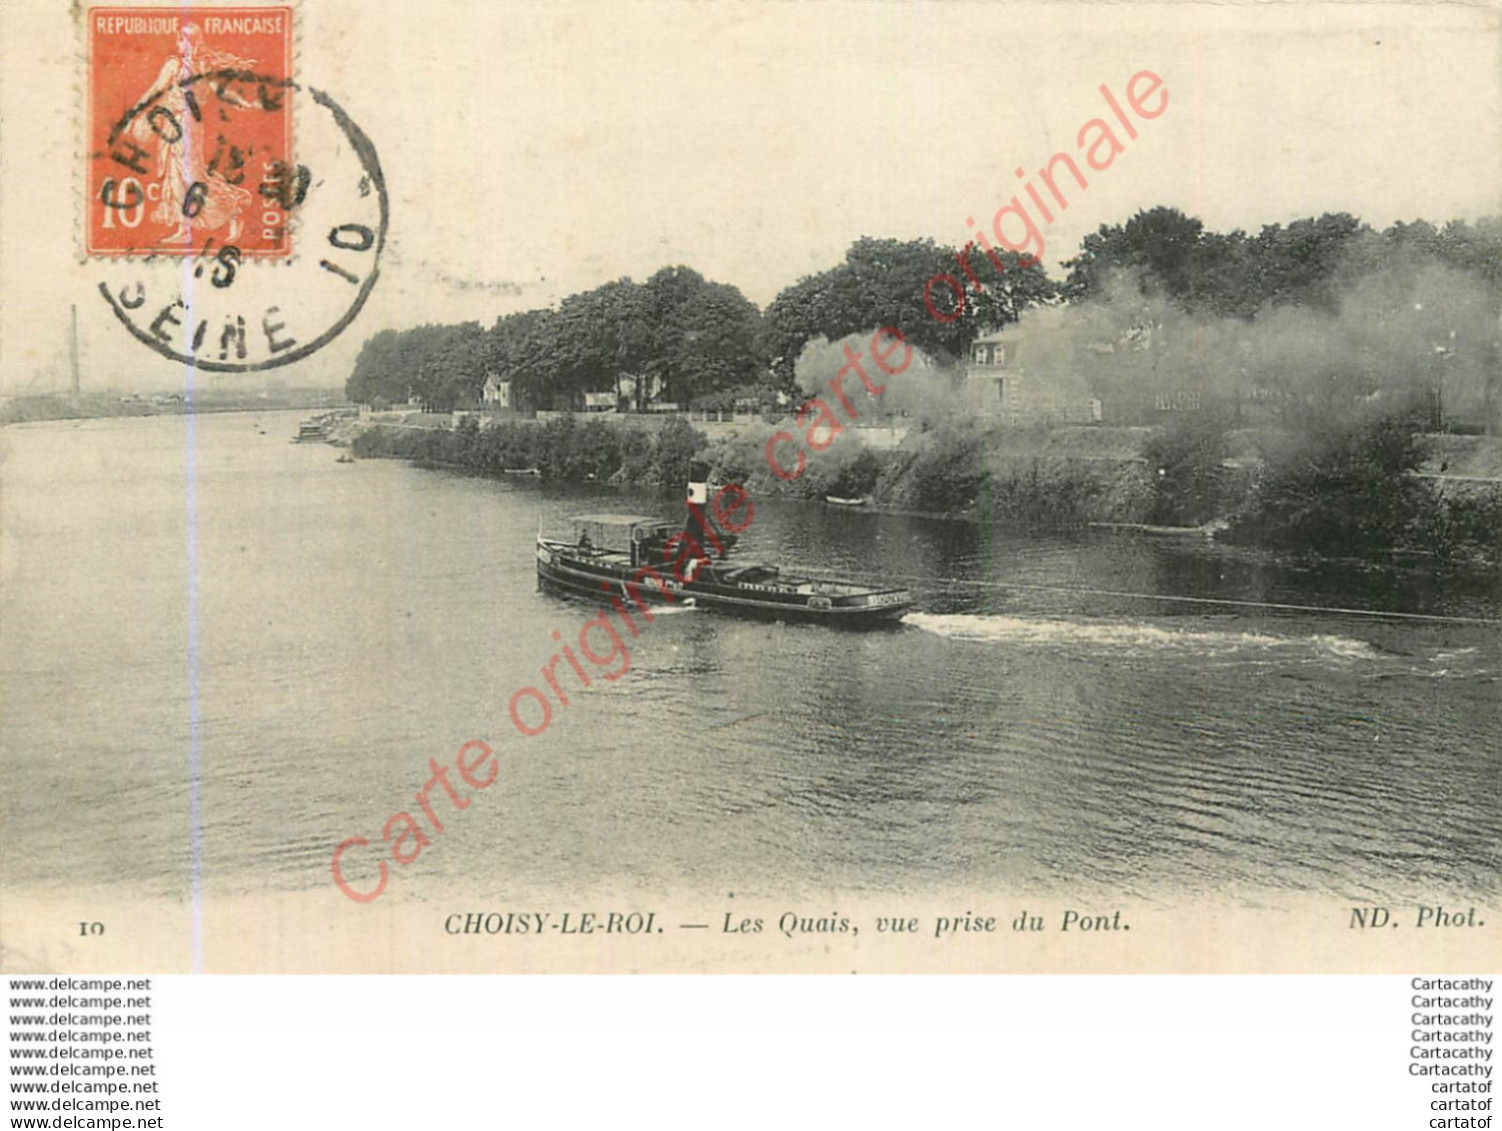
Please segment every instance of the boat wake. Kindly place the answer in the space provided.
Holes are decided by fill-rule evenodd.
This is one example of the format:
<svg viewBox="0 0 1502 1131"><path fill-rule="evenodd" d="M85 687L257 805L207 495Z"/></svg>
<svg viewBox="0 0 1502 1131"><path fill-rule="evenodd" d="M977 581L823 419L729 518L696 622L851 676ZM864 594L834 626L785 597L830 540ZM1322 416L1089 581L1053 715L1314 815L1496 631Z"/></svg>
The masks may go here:
<svg viewBox="0 0 1502 1131"><path fill-rule="evenodd" d="M1312 651L1319 656L1352 661L1378 660L1382 653L1365 641L1333 635L1283 636L1260 632L1197 628L1168 628L1148 623L1128 621L1086 621L992 615L907 613L902 622L945 638L968 641L1013 643L1028 646L1076 646L1143 653L1174 651L1206 656L1256 656L1282 650Z"/></svg>

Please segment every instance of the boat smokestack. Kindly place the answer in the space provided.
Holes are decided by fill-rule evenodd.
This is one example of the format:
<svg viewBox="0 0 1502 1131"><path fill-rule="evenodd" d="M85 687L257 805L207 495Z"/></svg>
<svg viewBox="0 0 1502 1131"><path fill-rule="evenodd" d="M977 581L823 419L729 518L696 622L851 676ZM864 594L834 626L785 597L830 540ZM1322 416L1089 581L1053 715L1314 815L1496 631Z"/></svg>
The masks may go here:
<svg viewBox="0 0 1502 1131"><path fill-rule="evenodd" d="M687 490L687 503L703 508L708 505L708 483L710 468L708 461L697 458L690 460Z"/></svg>
<svg viewBox="0 0 1502 1131"><path fill-rule="evenodd" d="M684 530L695 539L704 551L723 558L735 544L737 535L720 533L715 527L710 512L709 480L710 464L706 460L695 458L690 461L687 489Z"/></svg>

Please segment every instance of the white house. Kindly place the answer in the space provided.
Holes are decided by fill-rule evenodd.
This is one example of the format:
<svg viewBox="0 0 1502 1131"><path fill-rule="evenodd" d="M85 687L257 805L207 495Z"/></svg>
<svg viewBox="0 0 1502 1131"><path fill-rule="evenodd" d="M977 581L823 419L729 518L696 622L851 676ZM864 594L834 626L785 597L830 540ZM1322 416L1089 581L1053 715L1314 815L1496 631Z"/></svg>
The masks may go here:
<svg viewBox="0 0 1502 1131"><path fill-rule="evenodd" d="M638 384L642 384L646 405L650 407L663 390L664 383L660 377L656 376L639 377L634 375L622 375L617 382L620 395L630 401L634 407L638 397Z"/></svg>
<svg viewBox="0 0 1502 1131"><path fill-rule="evenodd" d="M972 344L966 370L967 398L972 409L984 417L1014 426L1048 423L1082 423L1102 420L1102 402L1090 396L1079 379L1062 377L1045 369L1030 374L1013 336L997 331L980 337Z"/></svg>
<svg viewBox="0 0 1502 1131"><path fill-rule="evenodd" d="M998 331L979 338L972 344L966 374L972 406L987 417L1000 418L1011 424L1020 423L1021 407L1019 394L1020 374L1007 366L1007 345Z"/></svg>
<svg viewBox="0 0 1502 1131"><path fill-rule="evenodd" d="M503 409L514 409L510 379L503 379L495 372L488 372L482 390L482 404L488 408Z"/></svg>

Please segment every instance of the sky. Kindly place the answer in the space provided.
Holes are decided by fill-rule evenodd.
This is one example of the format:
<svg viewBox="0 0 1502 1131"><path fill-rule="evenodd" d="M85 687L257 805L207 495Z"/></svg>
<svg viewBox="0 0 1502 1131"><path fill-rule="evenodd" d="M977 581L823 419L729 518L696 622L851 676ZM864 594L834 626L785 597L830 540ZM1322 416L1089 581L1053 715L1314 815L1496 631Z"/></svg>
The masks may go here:
<svg viewBox="0 0 1502 1131"><path fill-rule="evenodd" d="M985 221L1018 190L1014 169L1035 170L1061 149L1074 154L1081 125L1110 113L1098 88L1104 83L1120 101L1130 76L1145 69L1162 76L1168 102L1046 229L1045 261L1055 276L1086 233L1158 204L1174 205L1221 231L1346 210L1379 227L1397 220L1473 218L1502 213L1502 117L1496 4L1009 4L967 0L561 0L532 4L430 0L304 0L297 8L296 79L331 93L375 143L391 194L391 226L380 279L359 317L332 343L294 366L248 377L195 374L200 385L342 385L362 341L377 330L432 321L493 320L626 275L641 280L663 265L685 264L765 305L783 287L835 264L860 235L965 242L968 216ZM189 375L128 336L97 294L101 268L81 255L82 92L88 79L80 14L64 0L6 0L0 21L0 394L66 389L68 306L78 304L84 389L180 389Z"/></svg>

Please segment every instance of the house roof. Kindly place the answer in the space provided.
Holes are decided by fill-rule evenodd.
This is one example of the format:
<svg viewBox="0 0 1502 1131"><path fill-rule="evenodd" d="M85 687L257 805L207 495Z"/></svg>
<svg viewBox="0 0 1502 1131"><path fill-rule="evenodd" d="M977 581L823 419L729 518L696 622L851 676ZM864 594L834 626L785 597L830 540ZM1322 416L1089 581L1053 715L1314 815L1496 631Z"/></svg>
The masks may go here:
<svg viewBox="0 0 1502 1131"><path fill-rule="evenodd" d="M996 330L975 339L974 344L991 344L1003 342L1004 337L1004 331L1000 330Z"/></svg>

